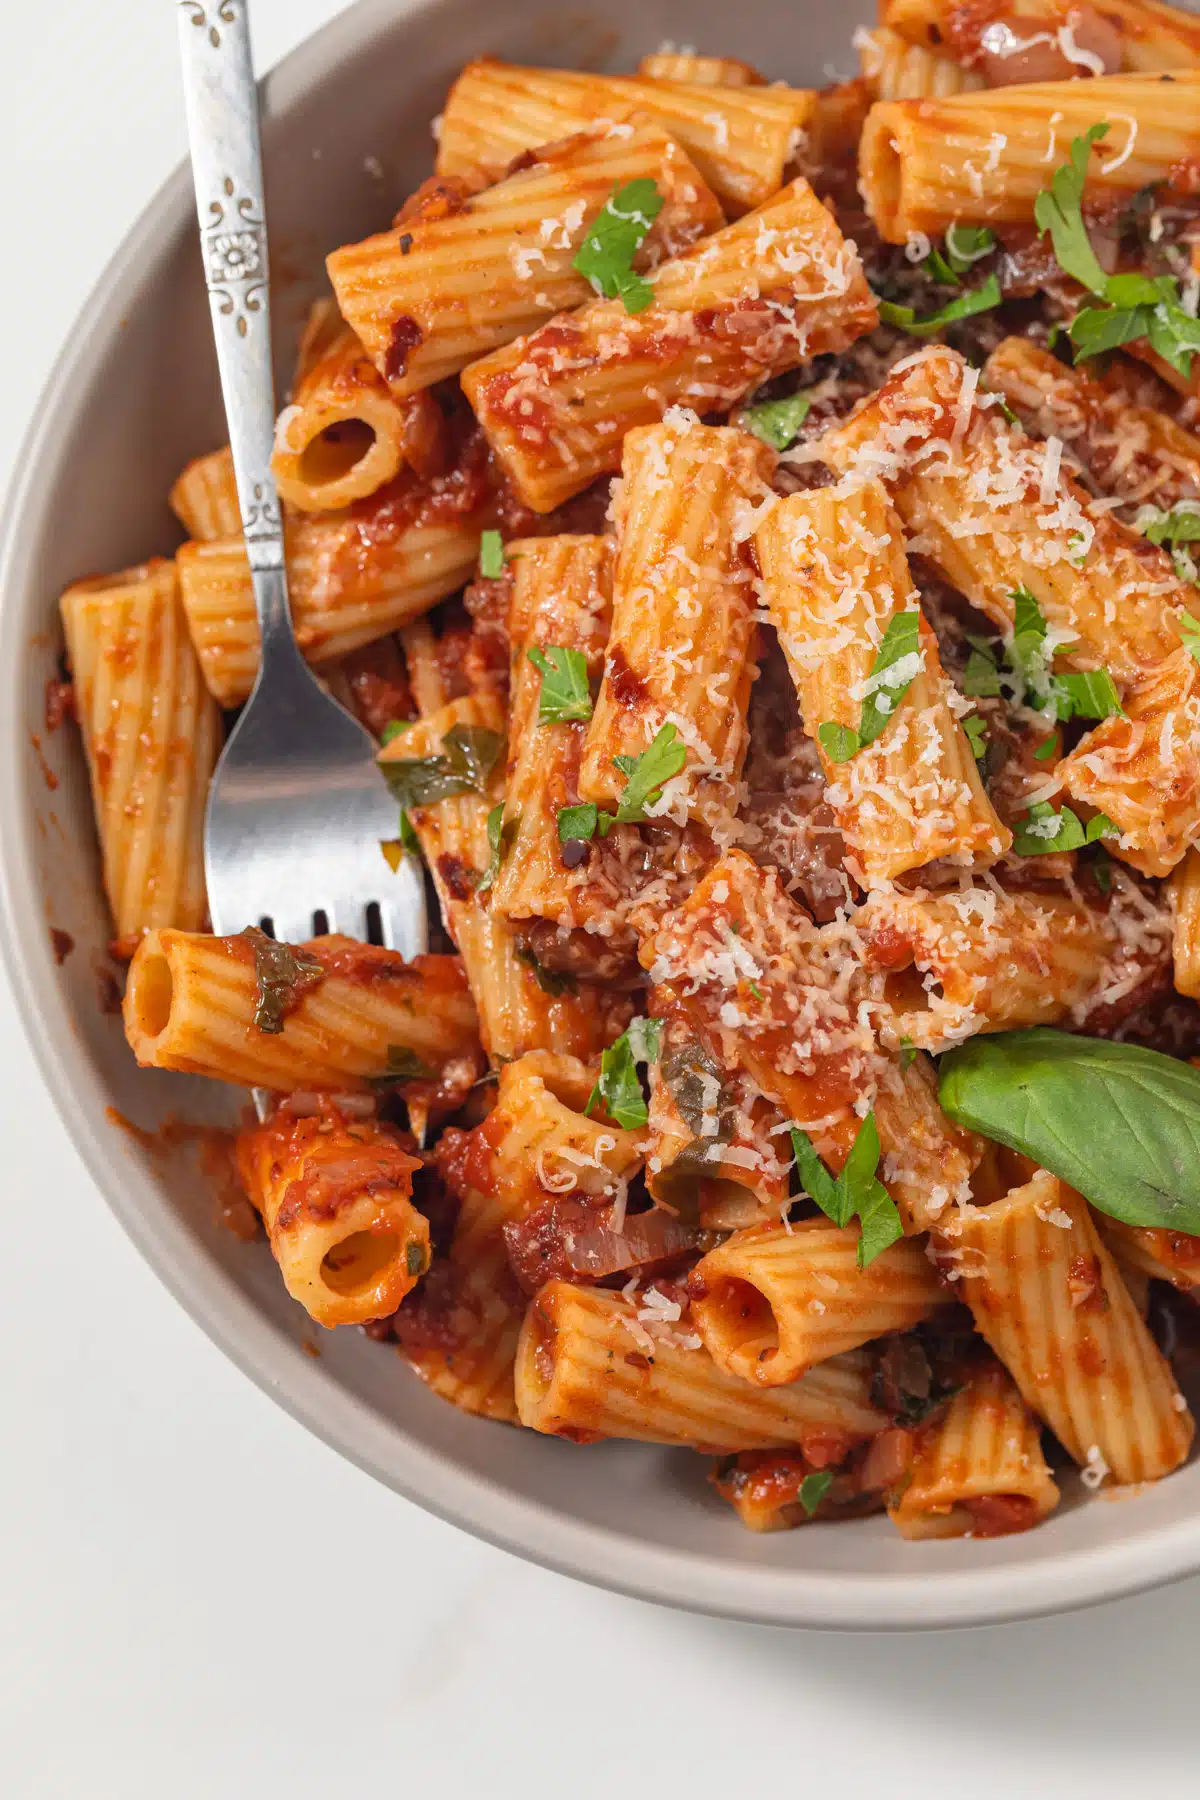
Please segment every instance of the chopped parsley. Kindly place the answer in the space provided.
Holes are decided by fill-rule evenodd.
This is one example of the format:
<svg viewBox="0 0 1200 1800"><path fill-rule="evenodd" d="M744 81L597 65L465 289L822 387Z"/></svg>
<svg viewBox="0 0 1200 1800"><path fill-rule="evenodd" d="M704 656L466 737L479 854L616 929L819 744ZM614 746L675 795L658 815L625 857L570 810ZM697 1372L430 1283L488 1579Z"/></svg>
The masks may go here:
<svg viewBox="0 0 1200 1800"><path fill-rule="evenodd" d="M415 721L411 720L390 720L384 726L380 736L381 747L389 744Z"/></svg>
<svg viewBox="0 0 1200 1800"><path fill-rule="evenodd" d="M256 927L250 927L241 934L253 947L256 979L254 1027L265 1034L275 1035L283 1031L286 1017L305 994L324 980L325 970L318 958L302 947L274 940Z"/></svg>
<svg viewBox="0 0 1200 1800"><path fill-rule="evenodd" d="M961 286L961 276L965 270L995 248L996 242L994 234L989 228L965 226L956 222L947 229L944 240L944 251L934 247L922 266L936 280L944 285Z"/></svg>
<svg viewBox="0 0 1200 1800"><path fill-rule="evenodd" d="M878 303L881 321L916 337L932 336L951 324L998 307L1003 299L998 277L992 273L978 288L965 291L934 313L918 319L912 307L885 301Z"/></svg>
<svg viewBox="0 0 1200 1800"><path fill-rule="evenodd" d="M506 564L506 560L501 533L494 529L486 529L481 536L479 554L479 568L481 576L491 579L498 578L503 574Z"/></svg>
<svg viewBox="0 0 1200 1800"><path fill-rule="evenodd" d="M786 398L749 407L741 415L744 427L779 452L786 450L794 441L805 421L811 408L812 400L808 393L800 392Z"/></svg>
<svg viewBox="0 0 1200 1800"><path fill-rule="evenodd" d="M830 1470L819 1470L806 1474L799 1485L798 1498L801 1505L808 1516L812 1518L831 1487L834 1477Z"/></svg>
<svg viewBox="0 0 1200 1800"><path fill-rule="evenodd" d="M976 762L982 761L987 753L988 733L985 721L978 712L966 716L961 723Z"/></svg>
<svg viewBox="0 0 1200 1800"><path fill-rule="evenodd" d="M644 822L648 807L660 800L664 784L682 771L686 763L686 748L678 739L675 724L667 723L661 727L647 750L636 757L617 755L612 761L626 778L626 785L619 799L615 814L603 811L591 803L562 808L557 815L560 842L606 837L614 824Z"/></svg>
<svg viewBox="0 0 1200 1800"><path fill-rule="evenodd" d="M1150 542L1170 549L1177 579L1200 585L1200 572L1192 555L1184 546L1200 541L1200 506L1191 503L1181 505L1169 511L1147 515L1140 525L1143 534Z"/></svg>
<svg viewBox="0 0 1200 1800"><path fill-rule="evenodd" d="M1056 811L1049 802L1040 802L1030 807L1014 836L1013 850L1019 856L1034 856L1053 852L1078 850L1103 838L1120 836L1119 830L1110 818L1102 813L1096 815L1085 825L1068 806Z"/></svg>
<svg viewBox="0 0 1200 1800"><path fill-rule="evenodd" d="M1195 661L1200 664L1200 620L1188 612L1181 612L1178 618L1178 629L1184 646Z"/></svg>
<svg viewBox="0 0 1200 1800"><path fill-rule="evenodd" d="M922 666L919 644L920 612L914 609L896 613L889 622L877 652L867 683L867 692L858 729L834 722L824 722L818 729L818 740L832 763L844 763L880 736Z"/></svg>
<svg viewBox="0 0 1200 1800"><path fill-rule="evenodd" d="M973 697L1000 695L1007 687L1018 700L1062 723L1074 718L1100 720L1123 713L1120 697L1112 678L1106 669L1055 675L1050 666L1049 625L1035 596L1022 586L1011 594L1014 604L1013 636L1000 653L996 645L976 636L969 639L972 649L963 680L964 692ZM1039 753L1048 757L1049 749Z"/></svg>
<svg viewBox="0 0 1200 1800"><path fill-rule="evenodd" d="M796 1165L806 1192L835 1224L844 1228L857 1216L861 1228L856 1261L861 1270L904 1234L898 1210L876 1174L882 1150L873 1111L865 1116L841 1173L835 1178L828 1172L806 1132L792 1127L791 1135Z"/></svg>
<svg viewBox="0 0 1200 1800"><path fill-rule="evenodd" d="M442 739L443 754L427 758L387 760L380 765L391 792L403 808L423 807L470 792L485 794L489 778L504 748L504 737L488 728L458 724L451 728Z"/></svg>
<svg viewBox="0 0 1200 1800"><path fill-rule="evenodd" d="M1111 125L1106 121L1095 124L1071 143L1069 162L1055 171L1049 189L1041 191L1035 202L1035 220L1042 234L1049 233L1058 265L1088 290L1099 303L1081 308L1067 328L1079 362L1134 341L1143 341L1184 379L1190 375L1192 357L1200 347L1200 322L1185 310L1178 281L1172 276L1151 277L1138 273L1107 274L1095 255L1081 211L1091 147L1106 135Z"/></svg>
<svg viewBox="0 0 1200 1800"><path fill-rule="evenodd" d="M555 723L588 721L592 713L586 656L579 650L549 645L545 650L530 648L527 652L528 660L541 675L538 720L539 725Z"/></svg>
<svg viewBox="0 0 1200 1800"><path fill-rule="evenodd" d="M614 190L597 216L572 265L604 298L620 298L629 314L642 312L653 301L653 290L647 281L632 270L633 258L644 241L665 201L651 178L638 178Z"/></svg>
<svg viewBox="0 0 1200 1800"><path fill-rule="evenodd" d="M648 1109L637 1070L638 1066L657 1060L661 1037L661 1021L639 1017L633 1020L625 1033L602 1053L599 1077L588 1098L584 1114L590 1114L597 1102L602 1102L607 1112L622 1129L633 1130L648 1123Z"/></svg>
<svg viewBox="0 0 1200 1800"><path fill-rule="evenodd" d="M900 1038L900 1055L899 1060L901 1073L907 1072L915 1060L917 1052L911 1037L906 1034Z"/></svg>

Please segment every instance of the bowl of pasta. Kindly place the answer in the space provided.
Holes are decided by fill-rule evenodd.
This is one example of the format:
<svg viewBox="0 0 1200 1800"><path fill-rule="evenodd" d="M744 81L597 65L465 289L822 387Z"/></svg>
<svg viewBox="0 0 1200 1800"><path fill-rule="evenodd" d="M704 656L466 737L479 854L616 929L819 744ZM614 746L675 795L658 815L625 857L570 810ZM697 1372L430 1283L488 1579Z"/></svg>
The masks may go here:
<svg viewBox="0 0 1200 1800"><path fill-rule="evenodd" d="M177 1298L244 1370L333 1446L406 1496L521 1555L649 1599L769 1622L879 1628L988 1622L1117 1596L1200 1568L1200 1489L1189 1400L1200 1264L1200 482L1200 21L1157 3L885 0L877 16L721 8L673 0L562 17L535 3L361 0L263 83L280 409L274 454L298 643L333 695L373 733L397 813L382 878L416 860L430 896L430 948L415 959L315 927L302 945L208 929L201 828L219 746L257 676L258 634L185 171L172 178L117 255L46 391L9 505L3 553L0 845L9 965L36 1054L70 1131L120 1219ZM255 242L235 221L215 246L235 305L253 293ZM195 29L220 35L229 7L186 0Z"/></svg>

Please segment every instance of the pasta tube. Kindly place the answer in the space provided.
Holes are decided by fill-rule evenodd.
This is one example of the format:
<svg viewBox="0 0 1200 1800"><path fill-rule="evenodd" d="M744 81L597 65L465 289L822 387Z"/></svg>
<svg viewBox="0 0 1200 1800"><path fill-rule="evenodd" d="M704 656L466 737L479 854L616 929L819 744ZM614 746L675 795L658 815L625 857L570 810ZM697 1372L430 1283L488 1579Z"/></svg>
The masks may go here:
<svg viewBox="0 0 1200 1800"><path fill-rule="evenodd" d="M857 1265L858 1232L815 1219L794 1225L774 1225L737 1232L700 1260L689 1277L690 1317L716 1364L728 1374L769 1389L791 1382L816 1365L888 1333L910 1329L950 1297L919 1242L900 1239L860 1270Z"/></svg>
<svg viewBox="0 0 1200 1800"><path fill-rule="evenodd" d="M1039 1427L1004 1368L991 1364L973 1373L936 1418L918 1432L914 1458L903 1490L888 1508L890 1518L905 1539L992 1537L1030 1529L1057 1507L1060 1496L1042 1452Z"/></svg>
<svg viewBox="0 0 1200 1800"><path fill-rule="evenodd" d="M613 1293L553 1279L542 1288L526 1314L517 1351L516 1394L520 1422L538 1431L587 1441L606 1436L730 1451L804 1442L807 1437L837 1433L851 1446L883 1429L887 1419L869 1401L872 1361L864 1352L838 1358L779 1388L759 1388L721 1371L691 1331L667 1326L650 1335L635 1302Z"/></svg>
<svg viewBox="0 0 1200 1800"><path fill-rule="evenodd" d="M231 450L226 446L190 462L175 481L168 495L168 503L190 537L206 541L235 536L241 533L241 512L234 475Z"/></svg>
<svg viewBox="0 0 1200 1800"><path fill-rule="evenodd" d="M477 1052L478 1026L462 963L455 956L425 955L406 962L398 952L333 935L298 947L301 963L278 965L273 953L294 950L248 934L215 938L181 930L158 929L144 937L130 966L124 1005L125 1032L140 1066L166 1068L275 1091L367 1088L371 1080L402 1069L417 1080Z"/></svg>
<svg viewBox="0 0 1200 1800"><path fill-rule="evenodd" d="M327 264L339 306L395 395L406 395L456 373L470 362L533 330L553 314L576 307L592 297L590 282L574 268L574 260L609 198L633 180L652 180L663 204L633 262L640 272L680 253L725 222L720 206L683 150L660 129L641 124L622 137L585 132L531 152L523 167L487 189L427 218L418 211L396 228L333 252Z"/></svg>
<svg viewBox="0 0 1200 1800"><path fill-rule="evenodd" d="M935 98L981 89L985 84L981 75L964 67L952 57L908 41L896 29L881 26L862 32L857 41L861 74L868 84L874 101L887 101Z"/></svg>
<svg viewBox="0 0 1200 1800"><path fill-rule="evenodd" d="M205 689L180 606L175 564L158 558L138 567L73 585L61 596L60 605L101 848L104 885L117 937L130 951L142 934L162 925L195 931L204 925L207 909L203 864L203 822L208 783L220 749L221 727L217 710Z"/></svg>
<svg viewBox="0 0 1200 1800"><path fill-rule="evenodd" d="M654 299L646 309L630 315L621 300L596 300L473 364L463 374L463 388L497 457L525 502L537 512L548 512L599 477L619 467L623 440L634 427L656 423L675 402L704 413L728 408L759 383L821 353L843 349L878 321L856 252L806 182L798 179L759 209L648 276Z"/></svg>
<svg viewBox="0 0 1200 1800"><path fill-rule="evenodd" d="M911 233L940 234L955 223L992 224L1032 220L1036 195L1049 185L1050 172L1069 158L1071 142L1099 120L1111 120L1114 129L1093 158L1088 180L1098 195L1129 194L1154 183L1170 183L1173 169L1200 153L1200 73L1182 72L1166 81L1153 75L1109 75L1085 82L1076 79L997 88L983 98L975 93L878 103L867 116L859 151L860 186L871 217L885 241L903 244Z"/></svg>
<svg viewBox="0 0 1200 1800"><path fill-rule="evenodd" d="M373 1119L348 1119L326 1098L316 1113L301 1118L282 1110L240 1132L237 1142L238 1170L247 1194L261 1216L287 1290L321 1326L357 1324L393 1313L430 1264L429 1223L411 1204L412 1175L421 1162L403 1149L395 1133Z"/></svg>
<svg viewBox="0 0 1200 1800"><path fill-rule="evenodd" d="M874 887L944 856L968 866L988 866L1012 845L1011 834L998 818L983 788L974 754L954 711L955 695L942 670L935 637L923 619L904 555L902 525L879 482L869 480L847 495L838 488L819 489L783 500L767 516L754 538L764 579L764 597L798 691L806 732L820 747L827 780L826 796L846 844L847 865L863 887ZM840 724L856 731L876 679L874 669L887 631L902 614L915 614L919 633L906 661L913 665L903 692L876 741L834 764L820 739L822 725Z"/></svg>
<svg viewBox="0 0 1200 1800"><path fill-rule="evenodd" d="M756 604L754 577L737 534L744 511L768 496L775 456L757 437L729 428L664 423L632 432L625 438L622 481L615 510L618 541L611 630L600 691L588 730L578 784L584 799L608 806L619 801L627 780L615 759L643 754L665 723L676 727L688 761L669 789L669 813L679 824L692 817L713 826L732 819L748 739L746 714L755 667L751 650Z"/></svg>
<svg viewBox="0 0 1200 1800"><path fill-rule="evenodd" d="M1090 1471L1098 1485L1109 1472L1119 1484L1159 1478L1178 1466L1187 1455L1195 1426L1169 1368L1138 1313L1081 1197L1052 1175L1041 1171L1030 1182L992 1205L961 1217L951 1243L962 1278L960 1289L983 1336L1008 1369L1028 1405L1043 1418L1076 1462Z"/></svg>
<svg viewBox="0 0 1200 1800"><path fill-rule="evenodd" d="M468 64L452 89L442 115L437 160L438 175L461 176L474 183L498 179L520 154L600 123L618 137L627 137L631 122L648 121L678 142L727 211L743 212L761 204L780 188L796 137L808 124L815 98L813 91L761 86L697 85L521 67L483 59Z"/></svg>

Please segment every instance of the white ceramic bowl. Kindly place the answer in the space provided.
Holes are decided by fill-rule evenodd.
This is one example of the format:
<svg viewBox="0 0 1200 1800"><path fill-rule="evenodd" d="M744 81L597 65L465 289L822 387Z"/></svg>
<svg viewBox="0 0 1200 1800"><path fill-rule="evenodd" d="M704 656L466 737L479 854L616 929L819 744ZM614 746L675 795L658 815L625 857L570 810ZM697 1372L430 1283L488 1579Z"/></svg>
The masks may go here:
<svg viewBox="0 0 1200 1800"><path fill-rule="evenodd" d="M1073 1492L1047 1524L1027 1535L991 1541L906 1545L883 1519L756 1537L743 1531L706 1483L703 1458L617 1443L585 1449L467 1418L427 1393L393 1353L348 1330L323 1337L320 1361L302 1352L303 1313L287 1298L265 1247L243 1247L219 1224L214 1197L184 1152L153 1154L112 1121L109 1108L146 1127L167 1115L216 1118L214 1089L136 1070L116 1018L99 1010L95 965L107 937L83 759L69 730L42 744L60 784L51 791L30 734L42 736L43 693L59 647L55 599L68 580L170 551L178 536L164 499L184 461L223 440L222 423L187 172L176 173L118 251L61 356L18 464L0 555L0 859L8 965L37 1059L77 1146L122 1223L171 1291L242 1369L327 1442L409 1498L508 1549L580 1577L663 1602L766 1622L880 1628L970 1624L1040 1613L1128 1593L1200 1568L1200 1468L1194 1466L1143 1494L1088 1500ZM713 0L607 0L594 11L561 13L534 0L361 1L291 56L264 84L269 211L276 276L277 341L285 358L328 249L378 228L430 167L429 123L462 61L486 50L513 60L624 68L666 38L731 52L802 84L853 71L850 34L870 6L754 0L733 15ZM77 948L56 967L48 927L68 930Z"/></svg>

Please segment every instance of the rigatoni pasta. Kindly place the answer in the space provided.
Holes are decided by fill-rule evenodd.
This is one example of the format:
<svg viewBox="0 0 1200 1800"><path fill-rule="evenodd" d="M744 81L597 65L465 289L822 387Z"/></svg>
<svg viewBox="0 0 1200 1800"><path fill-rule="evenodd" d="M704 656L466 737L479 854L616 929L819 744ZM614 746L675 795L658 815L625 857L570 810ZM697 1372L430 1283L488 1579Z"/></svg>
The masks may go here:
<svg viewBox="0 0 1200 1800"><path fill-rule="evenodd" d="M222 739L217 709L204 688L183 615L175 565L162 558L115 575L77 583L62 594L60 609L73 674L75 712L81 726L102 853L104 883L117 939L129 955L143 934L163 925L194 932L203 926L206 914L202 843L205 797Z"/></svg>
<svg viewBox="0 0 1200 1800"><path fill-rule="evenodd" d="M719 204L683 150L661 130L640 124L618 137L602 131L581 132L532 152L523 167L479 193L404 219L401 227L333 252L327 264L338 302L396 396L411 394L460 371L464 366L592 297L590 284L573 264L608 199L633 181L652 182L662 204L636 257L635 267L646 271L725 223Z"/></svg>
<svg viewBox="0 0 1200 1800"><path fill-rule="evenodd" d="M844 348L875 323L876 313L855 252L803 179L797 179L771 201L647 277L654 299L632 315L620 301L596 300L467 368L463 387L494 452L526 503L536 511L547 512L620 463L624 434L660 419L673 403L705 413L727 408L757 384L819 354Z"/></svg>
<svg viewBox="0 0 1200 1800"><path fill-rule="evenodd" d="M169 495L189 540L167 561L76 582L61 600L69 665L46 688L46 730L79 720L119 955L129 956L124 1032L140 1064L257 1089L236 1161L287 1290L312 1319L395 1345L411 1374L464 1412L584 1445L609 1436L721 1456L711 1481L747 1529L770 1532L882 1515L903 1539L982 1538L1026 1530L1083 1489L1164 1477L1192 1444L1178 1334L1200 1287L1200 715L1200 494L1196 21L1147 0L1013 0L1009 7L886 0L853 79L798 90L740 59L738 41L652 53L629 75L468 63L445 103L435 173L389 215L356 211L327 264L335 292L310 308L274 450L297 640L325 686L373 735L396 812L379 850L379 888L420 863L436 913L423 957L325 935L302 944L206 933L200 823L222 724L256 680L259 635L230 450L195 457ZM1050 1475L1047 1426L1080 1471Z"/></svg>
<svg viewBox="0 0 1200 1800"><path fill-rule="evenodd" d="M797 136L808 124L815 98L813 91L773 87L676 83L517 67L484 58L467 66L454 85L440 120L437 173L478 182L497 179L520 154L601 122L616 136L626 135L632 122L647 118L681 145L727 210L741 212L757 206L780 188Z"/></svg>

